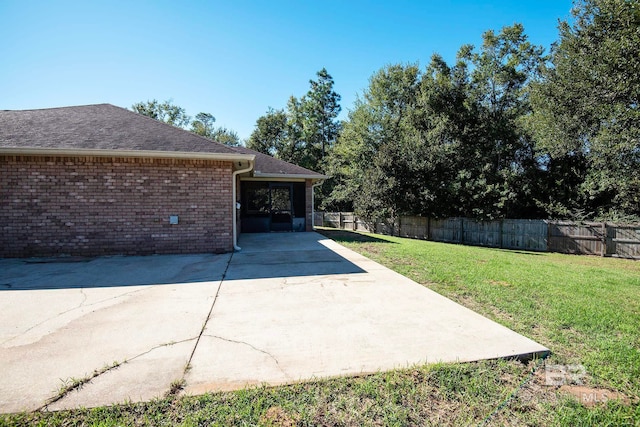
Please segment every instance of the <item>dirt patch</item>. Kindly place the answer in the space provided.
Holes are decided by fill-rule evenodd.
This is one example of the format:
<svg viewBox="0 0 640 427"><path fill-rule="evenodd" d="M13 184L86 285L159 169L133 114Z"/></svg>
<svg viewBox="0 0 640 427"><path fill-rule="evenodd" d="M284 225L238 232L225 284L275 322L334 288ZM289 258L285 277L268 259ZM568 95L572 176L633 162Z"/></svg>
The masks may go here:
<svg viewBox="0 0 640 427"><path fill-rule="evenodd" d="M618 400L625 404L630 404L630 399L621 393L602 388L597 388L575 385L564 385L559 388L559 391L576 397L579 402L585 406L590 407L600 404L605 404L610 400Z"/></svg>
<svg viewBox="0 0 640 427"><path fill-rule="evenodd" d="M493 285L508 287L512 286L511 284L505 281L495 280L489 280L489 283Z"/></svg>
<svg viewBox="0 0 640 427"><path fill-rule="evenodd" d="M554 405L558 403L558 399L563 395L571 395L580 403L586 407L592 407L601 404L605 404L611 400L617 400L626 405L632 404L632 399L622 393L603 388L590 387L583 385L571 384L567 384L560 386L553 386L547 385L545 376L544 367L540 367L535 373L533 378L522 387L518 394L521 401L534 404L545 403Z"/></svg>
<svg viewBox="0 0 640 427"><path fill-rule="evenodd" d="M260 419L260 425L278 427L293 427L297 425L297 420L293 417L286 413L284 409L278 406L275 406L270 408L264 413Z"/></svg>
<svg viewBox="0 0 640 427"><path fill-rule="evenodd" d="M358 246L359 250L373 254L378 255L382 252L382 248L377 244L373 243L360 243Z"/></svg>

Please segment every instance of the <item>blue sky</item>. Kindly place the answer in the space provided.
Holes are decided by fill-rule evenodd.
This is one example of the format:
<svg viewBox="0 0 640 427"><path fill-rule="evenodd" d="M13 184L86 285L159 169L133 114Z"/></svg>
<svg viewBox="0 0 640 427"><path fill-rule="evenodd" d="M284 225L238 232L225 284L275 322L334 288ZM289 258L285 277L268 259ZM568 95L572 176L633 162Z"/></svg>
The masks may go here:
<svg viewBox="0 0 640 427"><path fill-rule="evenodd" d="M310 88L308 82L324 66L333 77L336 91L342 95L343 119L358 95L366 88L371 75L387 64L416 62L425 67L435 51L452 64L458 47L466 43L480 45L482 32L521 22L531 42L547 48L556 40L558 19L570 18L571 0L508 0L478 1L462 0L328 1L231 0L227 1L101 0L66 1L0 0L0 109L25 109L101 103L109 103L128 108L138 101L171 99L193 117L199 112L209 112L217 118L216 124L236 130L242 139L249 137L258 117L265 113L268 107L283 108L290 95L301 96Z"/></svg>

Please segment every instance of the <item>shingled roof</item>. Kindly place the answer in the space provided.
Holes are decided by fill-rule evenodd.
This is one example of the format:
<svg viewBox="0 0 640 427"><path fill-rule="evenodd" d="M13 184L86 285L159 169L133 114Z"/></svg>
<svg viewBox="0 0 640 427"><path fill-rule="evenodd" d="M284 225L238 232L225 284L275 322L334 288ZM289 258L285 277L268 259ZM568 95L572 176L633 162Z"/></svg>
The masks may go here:
<svg viewBox="0 0 640 427"><path fill-rule="evenodd" d="M323 179L327 178L326 176L302 167L273 157L245 147L231 147L235 150L240 153L251 155L255 155L255 159L254 176L259 177L274 177L288 176L295 177L317 179Z"/></svg>
<svg viewBox="0 0 640 427"><path fill-rule="evenodd" d="M108 104L91 105L32 110L10 111L0 111L0 147L21 147L63 149L117 150L213 153L237 154L225 145L214 143L207 139L192 133L119 107Z"/></svg>
<svg viewBox="0 0 640 427"><path fill-rule="evenodd" d="M29 110L0 110L0 151L25 150L84 152L112 152L156 154L179 153L182 157L192 155L196 157L207 155L232 159L255 160L253 176L275 177L286 176L303 178L322 179L327 177L318 173L243 147L232 147L221 144L187 131L110 104L91 105Z"/></svg>

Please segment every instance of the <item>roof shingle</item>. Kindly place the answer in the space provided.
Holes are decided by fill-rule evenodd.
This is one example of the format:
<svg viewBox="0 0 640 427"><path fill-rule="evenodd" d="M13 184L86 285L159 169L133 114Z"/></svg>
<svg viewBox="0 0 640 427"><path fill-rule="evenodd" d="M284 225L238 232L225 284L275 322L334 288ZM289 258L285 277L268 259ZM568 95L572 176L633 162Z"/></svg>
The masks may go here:
<svg viewBox="0 0 640 427"><path fill-rule="evenodd" d="M55 108L47 109L11 111L0 111L0 147L109 150L160 151L171 152L218 153L235 154L231 148L170 125L110 104L91 105Z"/></svg>
<svg viewBox="0 0 640 427"><path fill-rule="evenodd" d="M254 172L256 176L265 175L295 175L319 179L327 178L323 175L302 167L273 157L266 154L243 147L233 147L233 149L243 154L255 155L255 163Z"/></svg>
<svg viewBox="0 0 640 427"><path fill-rule="evenodd" d="M246 155L255 156L254 175L293 175L319 179L326 178L321 174L244 147L230 147L181 129L111 104L90 105L31 110L0 110L0 148L27 148L46 149L173 152L201 154Z"/></svg>

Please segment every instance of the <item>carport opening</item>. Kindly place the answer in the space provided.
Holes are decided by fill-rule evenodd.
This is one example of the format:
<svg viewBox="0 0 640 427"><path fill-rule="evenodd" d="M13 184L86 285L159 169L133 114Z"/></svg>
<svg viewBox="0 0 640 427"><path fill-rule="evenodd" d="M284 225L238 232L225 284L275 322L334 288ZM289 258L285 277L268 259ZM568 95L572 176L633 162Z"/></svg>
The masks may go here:
<svg viewBox="0 0 640 427"><path fill-rule="evenodd" d="M276 182L249 181L241 183L241 232L249 233L305 231L306 226L305 211L305 184L301 182Z"/></svg>

